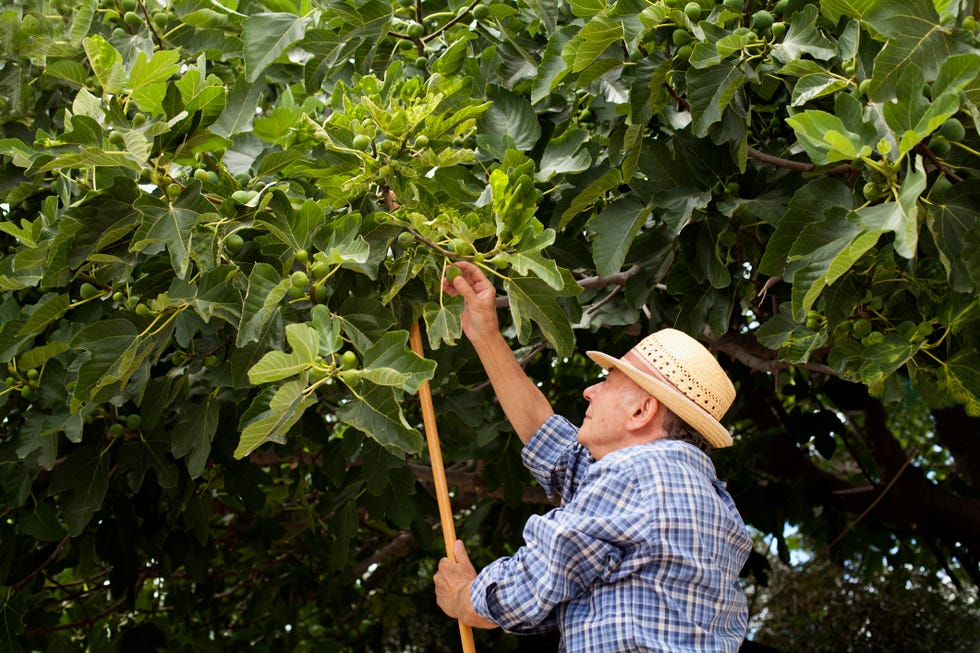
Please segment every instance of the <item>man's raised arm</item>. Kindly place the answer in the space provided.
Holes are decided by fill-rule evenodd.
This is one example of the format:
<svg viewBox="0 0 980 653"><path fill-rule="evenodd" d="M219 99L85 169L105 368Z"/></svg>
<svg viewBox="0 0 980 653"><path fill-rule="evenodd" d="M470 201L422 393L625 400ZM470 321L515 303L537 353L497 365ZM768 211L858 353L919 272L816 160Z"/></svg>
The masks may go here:
<svg viewBox="0 0 980 653"><path fill-rule="evenodd" d="M454 264L462 272L451 281L447 277L443 282L444 290L451 296L460 295L464 298L465 306L461 317L463 330L477 352L504 412L522 442L526 443L534 433L554 412L546 397L525 373L500 331L495 302L496 294L495 288L480 268L468 262L461 261Z"/></svg>

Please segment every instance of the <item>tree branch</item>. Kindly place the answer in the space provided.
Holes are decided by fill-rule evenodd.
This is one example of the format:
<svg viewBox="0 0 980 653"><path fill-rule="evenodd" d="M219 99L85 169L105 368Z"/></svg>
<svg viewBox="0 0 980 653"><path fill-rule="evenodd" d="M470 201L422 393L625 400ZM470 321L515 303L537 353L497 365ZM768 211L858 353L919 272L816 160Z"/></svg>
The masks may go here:
<svg viewBox="0 0 980 653"><path fill-rule="evenodd" d="M634 265L625 271L605 276L597 276L589 277L578 280L577 284L585 290L589 290L616 285L622 287L633 277L644 271L642 267L638 265ZM496 297L496 304L497 308L504 308L509 307L509 298L505 295Z"/></svg>
<svg viewBox="0 0 980 653"><path fill-rule="evenodd" d="M812 163L792 160L772 155L752 147L748 147L747 150L748 155L757 160L777 167L803 172L813 172L817 167ZM849 165L843 164L822 172L829 175L848 174L852 173L853 168Z"/></svg>
<svg viewBox="0 0 980 653"><path fill-rule="evenodd" d="M706 339L710 350L725 353L731 358L756 371L773 373L791 367L808 370L836 378L837 373L827 365L818 363L792 363L778 359L778 352L765 347L758 342L755 337L749 334L742 334L729 332L719 337Z"/></svg>

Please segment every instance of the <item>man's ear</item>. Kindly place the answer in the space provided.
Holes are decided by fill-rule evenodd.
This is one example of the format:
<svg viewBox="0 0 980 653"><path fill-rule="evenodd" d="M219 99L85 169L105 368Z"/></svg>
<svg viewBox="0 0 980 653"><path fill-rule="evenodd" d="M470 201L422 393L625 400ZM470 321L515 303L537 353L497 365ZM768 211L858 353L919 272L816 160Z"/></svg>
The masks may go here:
<svg viewBox="0 0 980 653"><path fill-rule="evenodd" d="M641 431L648 429L659 416L661 403L651 395L644 393L643 397L634 403L633 410L628 421L628 428L632 430Z"/></svg>

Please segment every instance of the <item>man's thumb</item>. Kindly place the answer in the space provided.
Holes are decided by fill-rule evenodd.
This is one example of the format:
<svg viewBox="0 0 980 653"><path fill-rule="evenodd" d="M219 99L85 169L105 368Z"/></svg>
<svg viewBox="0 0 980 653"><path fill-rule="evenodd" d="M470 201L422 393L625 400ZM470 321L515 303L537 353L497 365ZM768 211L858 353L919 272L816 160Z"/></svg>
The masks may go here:
<svg viewBox="0 0 980 653"><path fill-rule="evenodd" d="M454 554L456 562L470 564L467 552L464 544L462 540L457 539L454 544Z"/></svg>

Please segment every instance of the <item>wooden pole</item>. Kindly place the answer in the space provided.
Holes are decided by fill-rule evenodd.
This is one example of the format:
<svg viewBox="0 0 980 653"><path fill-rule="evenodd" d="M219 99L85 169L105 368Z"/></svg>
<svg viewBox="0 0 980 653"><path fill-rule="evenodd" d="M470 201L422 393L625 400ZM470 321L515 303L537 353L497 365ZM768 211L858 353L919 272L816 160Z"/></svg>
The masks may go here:
<svg viewBox="0 0 980 653"><path fill-rule="evenodd" d="M446 552L450 561L455 562L454 547L456 538L453 515L437 429L430 385L426 380L419 387L419 396L436 494ZM464 653L475 653L475 648L472 629L459 621L460 636ZM410 332L411 348L416 355L424 358L419 324L415 321Z"/></svg>

